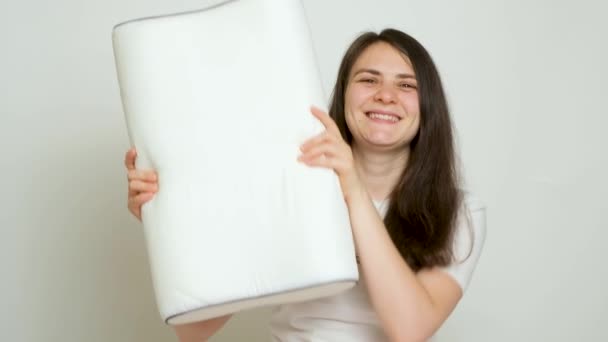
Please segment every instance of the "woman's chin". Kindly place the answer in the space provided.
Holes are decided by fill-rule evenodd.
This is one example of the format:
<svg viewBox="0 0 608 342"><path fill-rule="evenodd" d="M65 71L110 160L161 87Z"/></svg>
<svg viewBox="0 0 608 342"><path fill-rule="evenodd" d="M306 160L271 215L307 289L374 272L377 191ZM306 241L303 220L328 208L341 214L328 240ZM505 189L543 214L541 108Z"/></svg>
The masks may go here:
<svg viewBox="0 0 608 342"><path fill-rule="evenodd" d="M373 148L385 150L389 150L398 149L400 146L399 142L394 140L395 139L366 139L364 144L368 146L368 147Z"/></svg>
<svg viewBox="0 0 608 342"><path fill-rule="evenodd" d="M367 144L374 146L383 147L388 147L396 145L399 142L393 137L389 135L380 133L381 134L377 134L369 135L369 136L365 138Z"/></svg>

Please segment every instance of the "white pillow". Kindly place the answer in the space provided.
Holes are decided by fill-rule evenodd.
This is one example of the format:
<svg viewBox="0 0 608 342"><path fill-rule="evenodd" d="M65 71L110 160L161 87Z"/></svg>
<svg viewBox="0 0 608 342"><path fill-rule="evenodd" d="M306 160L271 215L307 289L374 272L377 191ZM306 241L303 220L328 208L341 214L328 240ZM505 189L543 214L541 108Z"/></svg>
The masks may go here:
<svg viewBox="0 0 608 342"><path fill-rule="evenodd" d="M142 216L157 302L163 319L171 325L207 319L259 306L294 302L332 295L352 287L358 279L353 242L346 208L336 175L331 170L308 167L298 162L299 146L304 140L322 131L324 127L310 114L309 105L321 105L325 102L302 5L298 0L231 1L200 11L133 20L117 25L113 31L115 59L129 136L138 153L136 164L139 169L155 169L159 176L159 191L152 200L142 207Z"/></svg>

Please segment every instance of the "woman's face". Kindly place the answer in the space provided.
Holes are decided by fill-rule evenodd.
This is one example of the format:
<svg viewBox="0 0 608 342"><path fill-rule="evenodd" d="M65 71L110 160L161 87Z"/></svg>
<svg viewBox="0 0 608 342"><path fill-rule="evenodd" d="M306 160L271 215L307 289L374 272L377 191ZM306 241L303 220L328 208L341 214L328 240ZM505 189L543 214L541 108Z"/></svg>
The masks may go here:
<svg viewBox="0 0 608 342"><path fill-rule="evenodd" d="M355 62L350 72L349 79L345 92L345 119L356 146L379 148L393 150L408 149L411 141L418 132L420 121L420 114L416 79L413 68L408 58L387 43L377 42L365 49Z"/></svg>

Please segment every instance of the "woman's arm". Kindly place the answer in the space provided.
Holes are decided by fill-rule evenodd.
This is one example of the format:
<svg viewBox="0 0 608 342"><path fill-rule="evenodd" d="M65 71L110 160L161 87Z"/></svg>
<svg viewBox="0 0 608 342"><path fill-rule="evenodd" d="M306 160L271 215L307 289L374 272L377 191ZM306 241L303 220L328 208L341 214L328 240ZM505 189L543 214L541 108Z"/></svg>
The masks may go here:
<svg viewBox="0 0 608 342"><path fill-rule="evenodd" d="M393 243L367 191L359 178L355 169L352 151L350 147L342 138L338 128L330 117L320 110L312 108L313 115L322 122L326 129L323 133L306 141L301 147L302 153L298 160L310 166L332 168L339 177L341 188L348 208L352 229L360 260L364 280L367 284L369 294L372 304L378 315L385 331L392 341L424 341L431 337L447 318L462 296L462 290L456 281L451 276L439 269L422 270L415 274L402 257Z"/></svg>
<svg viewBox="0 0 608 342"><path fill-rule="evenodd" d="M424 341L431 337L447 318L462 296L462 291L456 280L442 270L436 269L424 269L416 274L411 270L394 245L371 199L365 190L352 191L347 199L351 224L356 243L362 271L362 276L366 282L371 302L377 313L385 331L392 341Z"/></svg>
<svg viewBox="0 0 608 342"><path fill-rule="evenodd" d="M174 326L174 329L180 341L181 342L202 342L206 341L222 327L229 319L231 315L224 316L204 321Z"/></svg>

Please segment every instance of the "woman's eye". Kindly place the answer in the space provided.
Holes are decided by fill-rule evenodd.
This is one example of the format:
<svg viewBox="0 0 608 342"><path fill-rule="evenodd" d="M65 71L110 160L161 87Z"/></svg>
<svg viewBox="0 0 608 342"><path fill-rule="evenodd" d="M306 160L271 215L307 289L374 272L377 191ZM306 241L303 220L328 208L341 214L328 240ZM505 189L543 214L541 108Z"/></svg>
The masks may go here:
<svg viewBox="0 0 608 342"><path fill-rule="evenodd" d="M408 89L416 89L416 86L412 84L406 83L400 84L401 88Z"/></svg>
<svg viewBox="0 0 608 342"><path fill-rule="evenodd" d="M364 83L368 83L372 84L376 82L375 81L374 79L364 78L366 79L361 79L360 82Z"/></svg>

